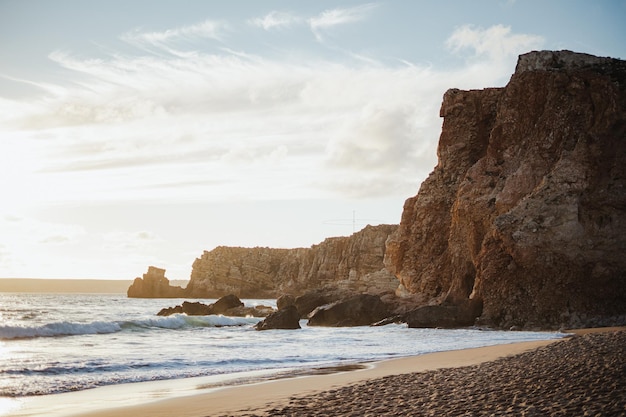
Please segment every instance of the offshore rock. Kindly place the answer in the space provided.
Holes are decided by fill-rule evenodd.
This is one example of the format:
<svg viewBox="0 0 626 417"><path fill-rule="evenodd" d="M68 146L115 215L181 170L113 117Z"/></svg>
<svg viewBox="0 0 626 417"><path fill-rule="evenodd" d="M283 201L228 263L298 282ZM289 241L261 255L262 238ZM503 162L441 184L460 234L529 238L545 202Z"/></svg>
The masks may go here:
<svg viewBox="0 0 626 417"><path fill-rule="evenodd" d="M348 292L331 288L322 288L309 291L295 298L294 303L299 313L301 318L308 318L311 313L318 307L336 302L350 297L356 295L352 292Z"/></svg>
<svg viewBox="0 0 626 417"><path fill-rule="evenodd" d="M143 274L143 278L136 278L131 286L127 289L127 296L131 298L179 298L184 297L185 290L178 286L171 286L169 280L165 276L165 269L158 268L150 265L146 274Z"/></svg>
<svg viewBox="0 0 626 417"><path fill-rule="evenodd" d="M295 297L289 294L283 294L276 300L277 310L281 310L291 305L295 305Z"/></svg>
<svg viewBox="0 0 626 417"><path fill-rule="evenodd" d="M333 237L309 248L281 249L263 247L249 248L219 246L211 251L206 251L194 262L190 281L186 289L186 296L198 298L215 298L231 293L243 298L276 298L282 294L288 293L296 295L312 290L329 287L341 290L363 293L378 293L397 289L398 282L394 275L385 269L383 262L385 251L385 243L390 234L396 229L397 225L368 226L348 237Z"/></svg>
<svg viewBox="0 0 626 417"><path fill-rule="evenodd" d="M214 303L208 305L200 302L192 302L184 301L181 305L161 309L157 314L159 316L168 316L174 314L183 314L194 316L219 315L220 314L228 316L244 317L249 316L260 317L264 317L274 311L271 307L259 306L261 308L249 307L244 307L244 303L236 296L231 294L221 298Z"/></svg>
<svg viewBox="0 0 626 417"><path fill-rule="evenodd" d="M291 304L269 315L263 320L255 325L256 330L285 329L300 329L301 327L299 323L300 317L295 305Z"/></svg>
<svg viewBox="0 0 626 417"><path fill-rule="evenodd" d="M515 72L505 88L465 91L453 89L445 93L440 113L444 120L438 148L438 164L421 186L418 194L405 202L400 226L387 242L385 264L398 278L401 284L398 294L408 295L423 305L463 305L470 300L483 301L480 323L503 328L541 328L576 327L623 323L626 312L626 138L626 61L565 51L540 51L521 55Z"/></svg>
<svg viewBox="0 0 626 417"><path fill-rule="evenodd" d="M344 300L327 305L320 306L311 313L308 323L309 326L327 326L336 327L359 326L371 325L384 319L390 316L390 309L388 305L383 302L379 296L368 294L359 294Z"/></svg>

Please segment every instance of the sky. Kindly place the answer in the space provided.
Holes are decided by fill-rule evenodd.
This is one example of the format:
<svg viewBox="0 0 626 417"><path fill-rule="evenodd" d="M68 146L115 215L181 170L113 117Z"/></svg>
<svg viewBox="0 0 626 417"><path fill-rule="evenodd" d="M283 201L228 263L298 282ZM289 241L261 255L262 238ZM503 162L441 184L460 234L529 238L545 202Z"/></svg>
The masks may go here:
<svg viewBox="0 0 626 417"><path fill-rule="evenodd" d="M332 236L347 236L368 224L399 223L404 201L417 193L420 185L437 163L436 151L442 120L438 115L443 94L448 88L474 89L505 86L514 70L518 54L537 49L567 50L626 59L626 1L539 0L426 1L422 0L340 1L278 1L46 0L0 0L0 277L131 279L146 272L149 265L165 268L170 279L188 279L194 259L217 246L308 247Z"/></svg>

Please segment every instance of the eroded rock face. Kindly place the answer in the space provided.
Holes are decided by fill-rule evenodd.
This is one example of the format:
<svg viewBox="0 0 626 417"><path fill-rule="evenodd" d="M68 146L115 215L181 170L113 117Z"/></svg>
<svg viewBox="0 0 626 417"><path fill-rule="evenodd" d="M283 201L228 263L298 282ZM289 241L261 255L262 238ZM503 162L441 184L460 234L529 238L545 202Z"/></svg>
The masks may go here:
<svg viewBox="0 0 626 417"><path fill-rule="evenodd" d="M177 298L184 297L184 289L178 286L171 286L169 280L165 276L165 269L150 266L146 274L143 274L143 278L136 278L131 286L127 289L127 296L133 298Z"/></svg>
<svg viewBox="0 0 626 417"><path fill-rule="evenodd" d="M302 294L310 290L329 287L356 292L369 293L378 293L397 289L398 282L394 275L385 269L383 262L385 250L385 242L390 234L396 229L396 225L368 226L351 236L328 238L321 243L310 248L283 249L263 248L218 247L211 251L206 251L194 263L190 282L187 287L187 296L201 298L216 298L229 293L235 294L242 298L275 298L285 293Z"/></svg>
<svg viewBox="0 0 626 417"><path fill-rule="evenodd" d="M481 322L500 327L548 327L611 324L624 320L626 313L626 70L626 62L565 51L541 51L522 55L507 87L472 91L449 90L445 93L440 113L444 120L438 150L438 164L415 196L406 201L400 226L387 243L385 264L400 280L403 290L424 304L463 304L469 299L482 301Z"/></svg>

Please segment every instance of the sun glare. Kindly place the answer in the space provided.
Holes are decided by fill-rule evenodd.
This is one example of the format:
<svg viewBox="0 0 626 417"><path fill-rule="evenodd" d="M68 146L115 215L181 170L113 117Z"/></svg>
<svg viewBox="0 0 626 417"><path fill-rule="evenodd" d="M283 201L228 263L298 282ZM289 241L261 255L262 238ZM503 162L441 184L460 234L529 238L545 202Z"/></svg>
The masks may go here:
<svg viewBox="0 0 626 417"><path fill-rule="evenodd" d="M0 397L0 416L4 416L9 414L17 409L21 406L21 401L17 399L13 398L5 397ZM10 360L10 356L6 347L5 343L0 342L0 361L6 361Z"/></svg>
<svg viewBox="0 0 626 417"><path fill-rule="evenodd" d="M21 404L19 400L12 398L0 398L0 416L5 416L19 408Z"/></svg>

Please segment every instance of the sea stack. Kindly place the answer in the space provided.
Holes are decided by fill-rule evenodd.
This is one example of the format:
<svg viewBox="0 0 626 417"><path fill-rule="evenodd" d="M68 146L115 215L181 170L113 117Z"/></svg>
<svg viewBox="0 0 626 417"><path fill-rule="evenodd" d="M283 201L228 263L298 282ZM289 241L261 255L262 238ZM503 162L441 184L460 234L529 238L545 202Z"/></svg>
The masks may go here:
<svg viewBox="0 0 626 417"><path fill-rule="evenodd" d="M184 296L184 289L178 286L171 286L168 278L165 277L165 269L158 268L153 266L149 266L147 273L143 274L143 278L137 277L127 291L127 296L131 298L178 298Z"/></svg>

